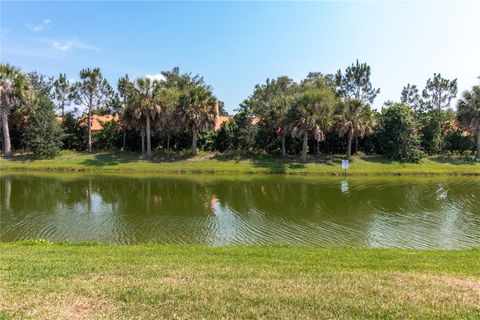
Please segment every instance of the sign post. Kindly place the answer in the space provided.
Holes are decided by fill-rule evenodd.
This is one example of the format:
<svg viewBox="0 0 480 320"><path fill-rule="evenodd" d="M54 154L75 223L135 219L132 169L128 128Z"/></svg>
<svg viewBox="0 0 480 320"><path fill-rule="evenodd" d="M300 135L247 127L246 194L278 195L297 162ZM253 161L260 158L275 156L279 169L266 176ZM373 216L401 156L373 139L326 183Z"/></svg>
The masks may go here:
<svg viewBox="0 0 480 320"><path fill-rule="evenodd" d="M342 160L342 167L344 170L344 174L346 177L347 173L347 170L349 166L349 160Z"/></svg>

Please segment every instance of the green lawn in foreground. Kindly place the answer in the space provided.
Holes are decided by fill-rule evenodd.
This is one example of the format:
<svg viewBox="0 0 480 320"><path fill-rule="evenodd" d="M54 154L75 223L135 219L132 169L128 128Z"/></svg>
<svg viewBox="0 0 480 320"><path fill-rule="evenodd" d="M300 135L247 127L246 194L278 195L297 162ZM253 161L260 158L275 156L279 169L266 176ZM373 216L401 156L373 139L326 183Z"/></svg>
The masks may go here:
<svg viewBox="0 0 480 320"><path fill-rule="evenodd" d="M336 157L313 159L305 165L293 157L286 160L272 156L259 156L249 157L207 154L202 154L194 158L169 156L158 156L152 161L142 160L136 153L81 153L69 151L64 151L60 156L52 160L30 160L25 156L17 156L12 160L0 159L0 166L1 170L64 170L118 172L147 172L170 173L270 173L307 174L342 174L341 163L341 157ZM354 174L469 174L480 175L480 164L441 156L427 158L418 164L392 161L376 156L367 156L365 157L354 157L351 162L349 173Z"/></svg>
<svg viewBox="0 0 480 320"><path fill-rule="evenodd" d="M478 319L480 315L480 250L446 251L431 251L380 249L264 247L223 247L152 245L118 246L102 245L43 244L0 244L0 318L11 318L134 319L217 319L221 318L330 319Z"/></svg>

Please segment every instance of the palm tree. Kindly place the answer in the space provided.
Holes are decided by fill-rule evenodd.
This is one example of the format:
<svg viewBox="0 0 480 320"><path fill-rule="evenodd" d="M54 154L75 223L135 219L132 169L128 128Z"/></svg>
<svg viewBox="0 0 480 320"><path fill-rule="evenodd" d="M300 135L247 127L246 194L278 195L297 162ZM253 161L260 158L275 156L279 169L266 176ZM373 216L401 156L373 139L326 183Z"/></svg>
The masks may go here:
<svg viewBox="0 0 480 320"><path fill-rule="evenodd" d="M125 109L122 116L122 122L123 122L126 129L133 130L139 133L141 137L141 152L143 156L145 153L145 124L142 119L137 119L134 115L134 106L132 105L128 105Z"/></svg>
<svg viewBox="0 0 480 320"><path fill-rule="evenodd" d="M197 136L198 132L209 130L213 128L217 114L216 111L216 99L213 95L209 87L202 85L190 85L182 94L180 97L179 104L177 111L178 116L183 125L186 130L191 131L192 135L192 149L191 154L195 157L197 146Z"/></svg>
<svg viewBox="0 0 480 320"><path fill-rule="evenodd" d="M133 121L131 116L130 107L134 98L134 92L135 90L134 85L129 78L127 74L119 79L117 85L118 95L120 107L120 120L122 124L123 137L122 150L123 152L126 147L126 128L128 127L133 128Z"/></svg>
<svg viewBox="0 0 480 320"><path fill-rule="evenodd" d="M9 64L0 64L0 109L2 121L3 135L3 143L4 155L6 158L10 157L12 153L8 120L9 110L13 107L20 105L26 98L30 90L28 78L17 68Z"/></svg>
<svg viewBox="0 0 480 320"><path fill-rule="evenodd" d="M290 115L292 130L292 137L301 138L303 137L302 156L302 161L306 163L308 142L308 133L312 132L316 141L325 141L325 131L330 128L332 121L332 111L336 99L333 90L329 88L325 88L323 89L309 89L299 94L294 101L293 107L291 110Z"/></svg>
<svg viewBox="0 0 480 320"><path fill-rule="evenodd" d="M179 132L181 129L179 126L173 125L178 122L177 115L177 109L179 101L181 91L175 86L170 87L166 87L161 93L160 98L162 109L162 116L158 122L159 127L166 136L167 142L166 147L168 151L170 148L170 138Z"/></svg>
<svg viewBox="0 0 480 320"><path fill-rule="evenodd" d="M472 86L472 90L463 92L462 97L458 100L457 107L457 118L462 127L476 135L476 160L480 160L480 85Z"/></svg>
<svg viewBox="0 0 480 320"><path fill-rule="evenodd" d="M351 156L352 142L354 138L357 144L356 149L358 148L358 138L362 138L366 134L373 132L374 120L371 108L357 100L351 99L353 100L347 100L343 103L339 105L336 118L337 122L337 129L341 137L342 136L347 136L347 149L346 154L349 159Z"/></svg>
<svg viewBox="0 0 480 320"><path fill-rule="evenodd" d="M282 157L286 157L287 154L286 149L286 137L288 129L288 118L287 118L290 107L290 97L286 96L280 96L276 98L271 102L272 111L274 115L277 131L280 136L281 142L281 147Z"/></svg>
<svg viewBox="0 0 480 320"><path fill-rule="evenodd" d="M274 131L281 140L281 147L282 157L286 157L286 137L288 129L288 115L291 104L291 99L298 87L294 81L286 76L281 76L275 79L267 79L265 84L255 86L255 91L249 99L253 109L254 114L260 118L262 123L266 128L270 132Z"/></svg>
<svg viewBox="0 0 480 320"><path fill-rule="evenodd" d="M140 122L145 121L145 130L147 150L147 158L151 159L152 154L151 147L151 123L160 115L161 109L159 102L159 96L161 88L161 82L147 78L138 78L135 82L135 90L136 92L134 106L133 117Z"/></svg>

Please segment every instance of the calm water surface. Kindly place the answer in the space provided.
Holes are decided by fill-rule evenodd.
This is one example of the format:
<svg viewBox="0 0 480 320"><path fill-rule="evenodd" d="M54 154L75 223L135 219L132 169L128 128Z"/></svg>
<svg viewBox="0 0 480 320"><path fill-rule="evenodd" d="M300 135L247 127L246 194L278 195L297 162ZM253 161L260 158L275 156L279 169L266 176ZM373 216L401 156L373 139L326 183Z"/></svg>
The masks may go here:
<svg viewBox="0 0 480 320"><path fill-rule="evenodd" d="M119 244L152 242L167 243L193 243L213 245L270 244L378 247L441 248L448 249L480 247L480 177L421 177L355 178L262 176L233 178L204 176L147 177L77 175L73 174L4 174L0 176L1 193L0 242L37 238L54 241L94 241Z"/></svg>

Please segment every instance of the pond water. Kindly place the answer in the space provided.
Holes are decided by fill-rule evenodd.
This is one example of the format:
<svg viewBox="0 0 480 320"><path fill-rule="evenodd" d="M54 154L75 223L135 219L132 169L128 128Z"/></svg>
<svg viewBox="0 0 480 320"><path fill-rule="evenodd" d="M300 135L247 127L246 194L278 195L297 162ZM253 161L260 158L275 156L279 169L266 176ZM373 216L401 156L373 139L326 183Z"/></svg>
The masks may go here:
<svg viewBox="0 0 480 320"><path fill-rule="evenodd" d="M417 248L435 248L452 249L480 247L480 177L353 177L344 178L332 177L239 176L235 177L209 176L163 176L151 177L139 176L103 175L2 173L0 180L1 193L0 242L39 238L55 241L91 241L119 244L154 242L159 243L195 243L215 246L257 244Z"/></svg>

